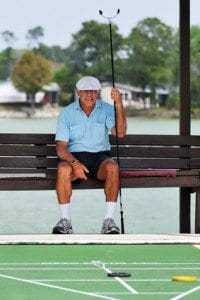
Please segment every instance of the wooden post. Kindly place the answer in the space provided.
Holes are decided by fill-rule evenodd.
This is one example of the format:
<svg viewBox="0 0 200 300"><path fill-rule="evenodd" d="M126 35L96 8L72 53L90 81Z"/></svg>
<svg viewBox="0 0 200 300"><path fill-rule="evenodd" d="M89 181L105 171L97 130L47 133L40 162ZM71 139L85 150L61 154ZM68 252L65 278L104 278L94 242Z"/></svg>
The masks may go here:
<svg viewBox="0 0 200 300"><path fill-rule="evenodd" d="M190 114L191 114L190 91L190 0L180 0L180 134L185 135L190 135L191 119Z"/></svg>
<svg viewBox="0 0 200 300"><path fill-rule="evenodd" d="M190 0L180 0L180 135L190 135L191 125L191 119L190 115L191 111L190 96ZM190 189L186 188L180 188L180 233L190 233Z"/></svg>
<svg viewBox="0 0 200 300"><path fill-rule="evenodd" d="M180 188L180 233L190 233L191 229L190 228L190 188Z"/></svg>
<svg viewBox="0 0 200 300"><path fill-rule="evenodd" d="M195 221L195 233L200 233L200 188L197 188L196 193L196 206Z"/></svg>

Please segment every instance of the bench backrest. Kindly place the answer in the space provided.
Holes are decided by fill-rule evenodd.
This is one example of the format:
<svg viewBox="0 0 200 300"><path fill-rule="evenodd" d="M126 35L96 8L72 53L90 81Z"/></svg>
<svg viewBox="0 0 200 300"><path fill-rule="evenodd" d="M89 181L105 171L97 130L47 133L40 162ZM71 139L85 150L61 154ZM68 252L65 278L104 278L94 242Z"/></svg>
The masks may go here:
<svg viewBox="0 0 200 300"><path fill-rule="evenodd" d="M157 169L200 169L200 136L191 136L169 135L128 135L124 138L119 140L119 153L121 158L120 161L122 168L131 169L150 169L148 168ZM113 146L113 154L116 154L116 148L117 147ZM112 144L115 144L115 138L111 137Z"/></svg>
<svg viewBox="0 0 200 300"><path fill-rule="evenodd" d="M120 167L123 169L200 169L200 136L194 136L162 135L128 135L123 138L119 138L119 145ZM20 170L23 172L27 171L31 172L42 171L51 173L55 173L57 167L58 159L56 155L56 151L54 138L54 134L0 134L0 171L3 172ZM112 147L112 154L116 159L116 138L110 135L110 139Z"/></svg>

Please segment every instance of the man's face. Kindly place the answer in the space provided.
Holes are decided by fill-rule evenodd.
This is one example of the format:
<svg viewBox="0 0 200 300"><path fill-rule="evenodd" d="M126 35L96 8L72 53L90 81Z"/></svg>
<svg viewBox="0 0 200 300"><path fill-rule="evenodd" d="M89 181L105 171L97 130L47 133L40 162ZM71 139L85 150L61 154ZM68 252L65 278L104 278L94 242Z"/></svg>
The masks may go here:
<svg viewBox="0 0 200 300"><path fill-rule="evenodd" d="M85 105L90 107L94 105L98 95L98 91L96 90L79 90L81 91L77 91L80 98L81 103L83 103Z"/></svg>

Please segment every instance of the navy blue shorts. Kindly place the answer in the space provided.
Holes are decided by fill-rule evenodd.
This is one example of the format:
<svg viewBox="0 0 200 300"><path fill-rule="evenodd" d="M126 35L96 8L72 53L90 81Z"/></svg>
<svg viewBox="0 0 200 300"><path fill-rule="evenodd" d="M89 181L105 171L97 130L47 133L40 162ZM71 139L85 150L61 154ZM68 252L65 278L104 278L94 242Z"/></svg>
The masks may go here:
<svg viewBox="0 0 200 300"><path fill-rule="evenodd" d="M72 152L72 155L77 159L83 164L84 164L89 171L88 175L94 178L97 178L97 174L100 166L103 161L109 158L112 158L111 153L110 151L102 151L100 152L95 153L89 152Z"/></svg>

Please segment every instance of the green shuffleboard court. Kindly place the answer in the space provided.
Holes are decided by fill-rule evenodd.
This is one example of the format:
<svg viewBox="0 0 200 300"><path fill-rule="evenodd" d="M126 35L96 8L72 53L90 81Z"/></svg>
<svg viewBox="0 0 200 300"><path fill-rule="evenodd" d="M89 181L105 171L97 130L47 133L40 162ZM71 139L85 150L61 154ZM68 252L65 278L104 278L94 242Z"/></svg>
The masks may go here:
<svg viewBox="0 0 200 300"><path fill-rule="evenodd" d="M200 249L190 245L0 245L0 299L5 300L72 300L77 299L82 300L91 299L125 300L134 299L139 300L143 299L152 300L176 300L180 299L189 300L200 300ZM172 280L172 276L193 276L198 279L193 282L177 282ZM107 275L112 272L117 272L130 273L132 277L112 277Z"/></svg>

